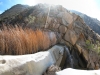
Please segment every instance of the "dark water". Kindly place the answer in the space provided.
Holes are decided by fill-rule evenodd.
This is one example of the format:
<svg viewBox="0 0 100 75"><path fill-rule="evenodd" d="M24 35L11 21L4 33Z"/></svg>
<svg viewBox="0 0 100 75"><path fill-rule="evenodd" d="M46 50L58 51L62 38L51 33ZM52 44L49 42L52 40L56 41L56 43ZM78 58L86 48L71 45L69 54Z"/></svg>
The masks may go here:
<svg viewBox="0 0 100 75"><path fill-rule="evenodd" d="M70 68L69 67L73 68L73 62L72 55L71 55L69 50L66 46L64 47L67 55L66 60L66 68Z"/></svg>

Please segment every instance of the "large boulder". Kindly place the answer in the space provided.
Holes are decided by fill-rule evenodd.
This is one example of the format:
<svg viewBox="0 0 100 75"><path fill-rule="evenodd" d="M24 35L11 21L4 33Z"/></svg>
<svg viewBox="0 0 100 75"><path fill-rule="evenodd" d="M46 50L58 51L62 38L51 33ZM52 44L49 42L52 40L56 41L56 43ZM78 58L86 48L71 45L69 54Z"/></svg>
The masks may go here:
<svg viewBox="0 0 100 75"><path fill-rule="evenodd" d="M66 34L65 35L64 39L69 42L73 45L75 44L78 38L75 33L75 31L71 30L67 30Z"/></svg>
<svg viewBox="0 0 100 75"><path fill-rule="evenodd" d="M73 22L73 17L70 13L65 11L66 12L60 12L57 16L57 17L62 19L62 23L63 25L70 24Z"/></svg>
<svg viewBox="0 0 100 75"><path fill-rule="evenodd" d="M59 27L59 32L61 33L65 33L67 31L67 27L62 25Z"/></svg>
<svg viewBox="0 0 100 75"><path fill-rule="evenodd" d="M63 55L64 49L62 46L57 46L57 45L53 47L47 51L35 53L35 54L24 55L14 56L9 56L11 55L7 56L9 55L0 56L0 75L34 75L32 74L37 75L42 75L43 73L44 72L45 72L48 67L54 64L56 64L57 61L62 62L60 61L59 61L59 57L60 59Z"/></svg>

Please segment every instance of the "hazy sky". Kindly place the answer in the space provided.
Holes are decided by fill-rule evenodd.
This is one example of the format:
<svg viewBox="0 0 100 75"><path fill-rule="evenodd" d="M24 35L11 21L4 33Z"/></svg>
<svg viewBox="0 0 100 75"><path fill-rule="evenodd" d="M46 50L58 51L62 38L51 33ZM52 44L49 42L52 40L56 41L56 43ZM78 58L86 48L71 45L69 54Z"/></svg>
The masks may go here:
<svg viewBox="0 0 100 75"><path fill-rule="evenodd" d="M73 10L75 10L83 13L88 15L89 16L93 17L94 18L98 18L96 19L100 20L100 0L0 0L0 13L1 13L8 9L12 6L16 4L23 4L30 5L30 6L34 5L38 3L45 3L58 5L58 4L63 6L68 9Z"/></svg>

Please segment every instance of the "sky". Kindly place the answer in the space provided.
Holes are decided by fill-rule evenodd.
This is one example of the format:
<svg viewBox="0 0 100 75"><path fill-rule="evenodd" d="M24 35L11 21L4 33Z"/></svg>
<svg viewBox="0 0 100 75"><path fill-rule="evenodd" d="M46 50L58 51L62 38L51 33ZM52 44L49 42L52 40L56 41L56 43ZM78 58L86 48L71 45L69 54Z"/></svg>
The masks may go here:
<svg viewBox="0 0 100 75"><path fill-rule="evenodd" d="M39 3L44 3L57 5L61 5L66 8L70 10L75 10L83 13L91 17L96 18L99 20L100 20L100 0L0 0L0 14L4 12L6 10L10 8L14 5L17 4L21 4L33 6Z"/></svg>

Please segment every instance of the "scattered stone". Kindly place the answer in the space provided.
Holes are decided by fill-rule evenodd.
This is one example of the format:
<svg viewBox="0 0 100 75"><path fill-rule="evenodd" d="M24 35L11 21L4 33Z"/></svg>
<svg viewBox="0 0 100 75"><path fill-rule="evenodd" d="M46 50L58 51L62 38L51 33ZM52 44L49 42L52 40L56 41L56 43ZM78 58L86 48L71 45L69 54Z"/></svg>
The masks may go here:
<svg viewBox="0 0 100 75"><path fill-rule="evenodd" d="M57 72L61 70L60 67L53 65L51 65L46 71L43 75L56 75L55 72Z"/></svg>

